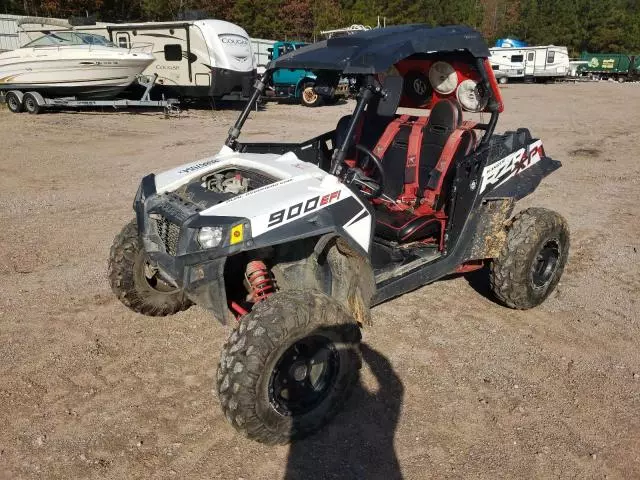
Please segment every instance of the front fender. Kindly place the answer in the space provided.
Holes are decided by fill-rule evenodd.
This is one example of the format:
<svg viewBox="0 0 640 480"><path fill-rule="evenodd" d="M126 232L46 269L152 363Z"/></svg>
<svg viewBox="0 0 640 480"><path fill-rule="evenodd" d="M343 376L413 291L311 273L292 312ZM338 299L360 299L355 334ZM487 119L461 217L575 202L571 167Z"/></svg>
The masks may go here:
<svg viewBox="0 0 640 480"><path fill-rule="evenodd" d="M222 324L226 325L231 314L228 307L227 296L224 277L224 272L226 261L226 257L222 257L211 262L191 267L189 267L185 273L187 277L194 281L185 287L185 292L189 299L196 304L206 309L211 311Z"/></svg>
<svg viewBox="0 0 640 480"><path fill-rule="evenodd" d="M307 75L299 81L296 86L295 96L298 98L301 96L303 88L306 83L315 83L315 81L317 77L314 75Z"/></svg>
<svg viewBox="0 0 640 480"><path fill-rule="evenodd" d="M368 256L371 245L374 228L374 218L370 210L353 196L347 197L311 214L287 223L269 229L253 239L254 248L260 248L278 245L308 238L330 235L342 237L359 253L364 256Z"/></svg>
<svg viewBox="0 0 640 480"><path fill-rule="evenodd" d="M303 240L275 247L275 251L273 271L278 287L285 290L307 289L320 291L340 302L361 325L369 325L371 321L370 311L371 301L375 291L375 281L373 269L367 256L360 251L348 238L333 234L328 234L319 238Z"/></svg>

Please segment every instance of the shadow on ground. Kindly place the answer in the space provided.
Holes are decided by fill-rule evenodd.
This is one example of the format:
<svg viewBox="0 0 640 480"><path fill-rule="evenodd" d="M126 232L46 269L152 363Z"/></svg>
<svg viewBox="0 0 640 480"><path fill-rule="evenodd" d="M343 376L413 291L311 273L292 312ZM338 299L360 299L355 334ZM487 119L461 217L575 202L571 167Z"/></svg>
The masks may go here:
<svg viewBox="0 0 640 480"><path fill-rule="evenodd" d="M488 266L483 267L485 268L470 272L464 275L470 287L483 297L499 305L500 303L491 290L490 279L490 270Z"/></svg>
<svg viewBox="0 0 640 480"><path fill-rule="evenodd" d="M388 360L378 352L362 343L361 349L364 363L368 365L377 382L377 389L372 393L359 382L345 408L336 418L315 435L293 443L290 448L285 480L316 479L377 479L394 480L402 477L394 446L394 436L400 414L403 398L403 386Z"/></svg>
<svg viewBox="0 0 640 480"><path fill-rule="evenodd" d="M466 273L454 273L437 280L437 283L453 281L462 277L466 280L468 284L474 291L488 300L498 305L501 305L500 301L495 296L491 289L490 280L490 270L488 266L484 266L483 268Z"/></svg>

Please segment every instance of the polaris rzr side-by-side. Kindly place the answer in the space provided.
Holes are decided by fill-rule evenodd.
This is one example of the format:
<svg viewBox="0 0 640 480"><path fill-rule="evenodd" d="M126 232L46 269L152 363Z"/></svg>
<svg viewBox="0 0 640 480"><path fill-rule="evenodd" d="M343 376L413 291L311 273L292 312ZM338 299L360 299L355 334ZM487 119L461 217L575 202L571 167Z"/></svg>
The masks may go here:
<svg viewBox="0 0 640 480"><path fill-rule="evenodd" d="M360 327L370 321L370 307L450 275L488 267L491 289L500 303L511 308L529 309L542 303L557 285L568 257L569 233L566 221L555 212L534 207L512 216L515 202L534 191L542 179L561 165L547 156L541 143L524 128L498 135L494 131L504 104L488 59L489 51L479 32L462 26L432 28L410 25L361 32L309 45L272 61L216 156L143 178L134 202L136 217L114 240L109 261L109 279L116 296L133 311L152 316L171 315L196 304L210 310L221 322L234 321L235 327L223 349L217 373L218 398L227 421L249 438L266 443L285 443L318 429L338 411L358 378ZM353 114L336 120L336 129L300 144L239 142L240 130L265 90L270 75L279 68L317 71L316 90L328 94L344 77L359 91ZM463 120L463 111L489 113L487 124ZM424 114L402 114L401 106Z"/></svg>

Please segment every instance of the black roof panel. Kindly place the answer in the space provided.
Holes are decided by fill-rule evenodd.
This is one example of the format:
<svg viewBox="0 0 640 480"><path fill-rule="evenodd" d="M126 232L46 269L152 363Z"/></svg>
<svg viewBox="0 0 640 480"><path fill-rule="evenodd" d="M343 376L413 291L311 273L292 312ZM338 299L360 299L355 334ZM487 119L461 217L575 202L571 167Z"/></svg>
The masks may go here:
<svg viewBox="0 0 640 480"><path fill-rule="evenodd" d="M370 74L382 72L401 60L418 53L451 52L465 50L475 57L487 58L490 54L488 48L481 34L472 28L464 26L431 27L419 24L417 25L403 25L369 30L318 42L291 52L276 59L269 64L268 69L280 68L341 71L346 74Z"/></svg>

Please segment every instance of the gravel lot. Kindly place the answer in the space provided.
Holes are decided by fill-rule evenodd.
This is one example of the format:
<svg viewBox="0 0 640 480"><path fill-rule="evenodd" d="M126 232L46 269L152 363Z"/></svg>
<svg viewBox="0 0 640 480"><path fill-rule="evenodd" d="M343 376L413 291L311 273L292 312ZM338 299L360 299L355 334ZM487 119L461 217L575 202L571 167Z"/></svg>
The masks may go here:
<svg viewBox="0 0 640 480"><path fill-rule="evenodd" d="M112 296L105 275L107 254L113 237L132 216L131 203L141 176L209 155L217 151L236 112L188 111L179 118L165 119L158 113L51 113L38 116L14 115L0 108L0 468L0 478L113 478L266 479L581 478L640 478L640 217L640 87L636 84L508 85L503 91L507 108L497 130L526 126L545 141L546 152L565 164L521 205L554 208L568 219L572 233L572 253L559 290L540 308L525 312L507 310L489 299L481 277L456 277L424 288L373 309L374 325L364 331L366 365L360 387L334 422L317 435L289 447L267 447L239 438L221 415L212 385L220 348L229 332L199 307L166 319L149 319L130 312ZM333 127L351 105L308 109L297 106L270 104L249 122L243 138L300 140Z"/></svg>

